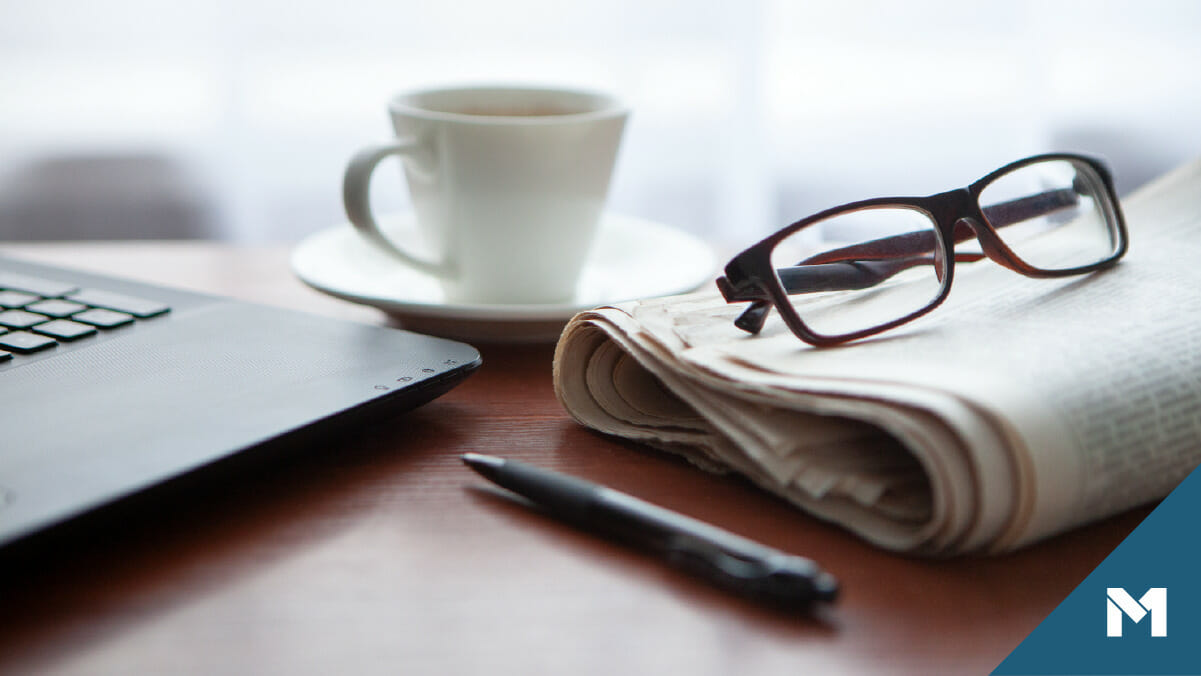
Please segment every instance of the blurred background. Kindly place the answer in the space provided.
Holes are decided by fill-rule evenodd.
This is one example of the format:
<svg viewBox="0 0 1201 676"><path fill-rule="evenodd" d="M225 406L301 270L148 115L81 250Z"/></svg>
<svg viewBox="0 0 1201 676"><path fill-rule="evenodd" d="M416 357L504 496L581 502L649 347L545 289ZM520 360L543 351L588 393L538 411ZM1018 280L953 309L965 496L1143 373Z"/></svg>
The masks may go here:
<svg viewBox="0 0 1201 676"><path fill-rule="evenodd" d="M430 84L497 81L580 85L611 90L629 100L635 110L620 154L609 205L615 210L661 221L729 245L745 244L803 215L841 202L886 194L926 194L965 184L1007 161L1045 150L1081 150L1108 157L1124 192L1201 152L1201 3L1185 0L1034 0L982 3L941 0L810 2L783 0L572 0L317 2L310 0L110 0L104 2L0 0L0 240L197 237L249 242L292 241L341 221L340 184L343 167L355 148L390 136L385 106L393 91ZM403 209L408 201L395 163L374 182L378 209Z"/></svg>

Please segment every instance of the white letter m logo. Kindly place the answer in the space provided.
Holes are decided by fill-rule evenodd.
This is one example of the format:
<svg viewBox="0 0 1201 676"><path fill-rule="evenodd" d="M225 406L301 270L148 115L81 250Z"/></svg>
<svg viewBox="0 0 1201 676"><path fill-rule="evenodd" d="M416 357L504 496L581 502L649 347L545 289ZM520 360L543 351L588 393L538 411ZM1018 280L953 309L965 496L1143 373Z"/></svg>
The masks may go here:
<svg viewBox="0 0 1201 676"><path fill-rule="evenodd" d="M1107 637L1122 637L1123 614L1129 617L1137 624L1147 615L1151 616L1150 631L1151 637L1167 637L1167 589L1163 587L1152 587L1136 602L1123 588L1107 588Z"/></svg>

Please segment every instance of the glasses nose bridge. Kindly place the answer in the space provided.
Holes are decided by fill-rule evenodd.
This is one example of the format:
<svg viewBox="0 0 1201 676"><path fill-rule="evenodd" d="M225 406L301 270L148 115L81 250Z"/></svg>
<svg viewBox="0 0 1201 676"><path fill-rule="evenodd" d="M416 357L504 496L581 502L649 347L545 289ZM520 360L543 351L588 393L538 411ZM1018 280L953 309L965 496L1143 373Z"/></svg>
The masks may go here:
<svg viewBox="0 0 1201 676"><path fill-rule="evenodd" d="M935 214L950 249L954 252L957 244L974 240L980 247L980 251L984 256L1005 267L1016 270L1013 255L997 234L993 225L989 222L980 205L978 197L970 188L961 188L936 195L935 199L941 208L941 213ZM957 252L954 257L960 258ZM970 258L975 256L969 253Z"/></svg>
<svg viewBox="0 0 1201 676"><path fill-rule="evenodd" d="M956 243L972 239L979 241L986 250L992 248L994 236L980 207L978 199L970 188L959 188L934 195L930 199L936 207L932 212L950 249L954 249Z"/></svg>
<svg viewBox="0 0 1201 676"><path fill-rule="evenodd" d="M977 198L969 188L960 188L933 195L930 200L938 206L934 214L940 225L948 230L953 229L961 220L968 219L975 222L982 218Z"/></svg>

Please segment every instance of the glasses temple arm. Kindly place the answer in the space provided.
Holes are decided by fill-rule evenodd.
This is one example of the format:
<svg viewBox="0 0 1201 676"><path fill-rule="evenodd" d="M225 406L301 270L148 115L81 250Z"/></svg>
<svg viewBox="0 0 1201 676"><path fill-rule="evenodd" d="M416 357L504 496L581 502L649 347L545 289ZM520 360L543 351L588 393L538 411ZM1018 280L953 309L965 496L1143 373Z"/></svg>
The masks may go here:
<svg viewBox="0 0 1201 676"><path fill-rule="evenodd" d="M1003 227L1055 212L1078 204L1080 193L1075 189L1064 188L1057 190L1044 192L1029 196L991 205L982 209L985 216L994 227Z"/></svg>
<svg viewBox="0 0 1201 676"><path fill-rule="evenodd" d="M863 289L876 285L899 272L921 262L909 263L913 258L903 260L883 261L852 261L778 268L776 272L785 291L790 294Z"/></svg>
<svg viewBox="0 0 1201 676"><path fill-rule="evenodd" d="M785 291L790 294L865 289L881 283L905 270L924 265L934 265L933 255L920 255L888 260L866 261L844 261L835 263L797 266L777 269L777 274ZM956 262L974 262L984 258L983 254L973 253L959 253L955 255Z"/></svg>
<svg viewBox="0 0 1201 676"><path fill-rule="evenodd" d="M912 256L901 259L876 261L841 262L780 268L776 271L783 288L788 295L807 293L866 289L881 283L907 269L924 265L933 265L933 256ZM772 305L766 298L741 294L723 277L717 280L719 288L728 302L752 301L751 305L734 321L736 327L753 334L758 334ZM962 253L955 256L958 262L973 262L983 258L982 254Z"/></svg>
<svg viewBox="0 0 1201 676"><path fill-rule="evenodd" d="M878 239L821 253L801 262L805 265L836 262L887 259L928 254L937 244L933 230L907 233ZM982 209L985 217L993 227L999 228L1022 222L1038 216L1046 215L1078 203L1079 197L1076 190L1065 188L994 204ZM959 243L975 238L975 233L969 227L955 227L953 237L955 242Z"/></svg>

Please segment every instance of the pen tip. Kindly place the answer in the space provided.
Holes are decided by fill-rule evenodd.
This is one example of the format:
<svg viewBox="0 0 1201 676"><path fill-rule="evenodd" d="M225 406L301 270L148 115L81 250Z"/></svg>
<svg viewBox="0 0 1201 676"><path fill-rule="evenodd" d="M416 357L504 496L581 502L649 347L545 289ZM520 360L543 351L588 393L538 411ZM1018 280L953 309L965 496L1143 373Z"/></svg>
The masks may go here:
<svg viewBox="0 0 1201 676"><path fill-rule="evenodd" d="M504 465L505 461L498 457L488 455L473 453L466 453L461 456L462 461L468 466L477 471L487 469L497 469Z"/></svg>

